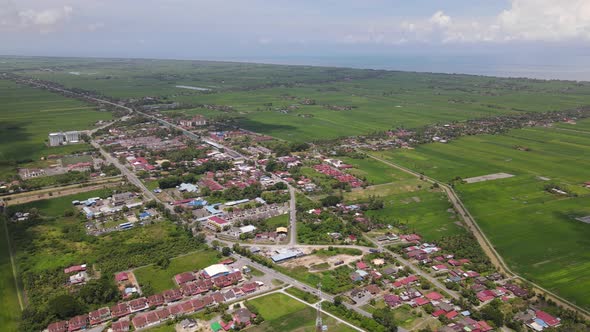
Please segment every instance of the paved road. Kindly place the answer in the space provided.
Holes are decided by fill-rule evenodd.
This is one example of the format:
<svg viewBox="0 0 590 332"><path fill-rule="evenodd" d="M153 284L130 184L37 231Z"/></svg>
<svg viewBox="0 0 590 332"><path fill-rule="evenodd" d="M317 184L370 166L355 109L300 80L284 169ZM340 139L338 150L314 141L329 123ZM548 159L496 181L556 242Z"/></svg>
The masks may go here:
<svg viewBox="0 0 590 332"><path fill-rule="evenodd" d="M136 175L120 163L118 159L113 157L100 146L96 141L92 140L91 142L92 146L99 150L105 159L106 160L116 166L127 179L131 183L138 187L142 191L146 198L153 200L157 202L161 202L152 191L150 191ZM165 208L171 212L172 214L176 214L173 208L167 204L164 203Z"/></svg>
<svg viewBox="0 0 590 332"><path fill-rule="evenodd" d="M290 240L289 245L295 245L297 241L296 212L296 194L295 190L292 186L288 185L290 196L290 219L289 217L290 223Z"/></svg>
<svg viewBox="0 0 590 332"><path fill-rule="evenodd" d="M456 210L463 220L495 267L505 274L509 276L517 278L534 286L536 292L545 294L546 297L551 299L558 304L571 310L581 313L586 319L590 319L590 312L574 304L554 293L518 275L511 270L496 250L458 196L454 190L446 184L412 170L383 159L370 154L369 157L414 176L421 178L430 183L437 183L443 190Z"/></svg>

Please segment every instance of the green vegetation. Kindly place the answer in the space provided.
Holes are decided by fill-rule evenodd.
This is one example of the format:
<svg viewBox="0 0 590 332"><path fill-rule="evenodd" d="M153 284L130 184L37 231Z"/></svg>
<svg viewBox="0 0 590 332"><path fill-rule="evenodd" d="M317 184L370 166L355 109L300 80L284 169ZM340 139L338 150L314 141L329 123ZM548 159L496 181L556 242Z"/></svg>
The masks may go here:
<svg viewBox="0 0 590 332"><path fill-rule="evenodd" d="M247 267L250 269L249 275L250 273L253 276L260 277L265 275L265 273L257 269L250 266Z"/></svg>
<svg viewBox="0 0 590 332"><path fill-rule="evenodd" d="M311 304L313 304L319 301L319 297L308 292L299 289L295 287L290 287L284 290L286 292L294 296Z"/></svg>
<svg viewBox="0 0 590 332"><path fill-rule="evenodd" d="M407 233L419 233L428 241L436 240L444 236L467 233L460 223L459 219L452 209L445 194L439 191L434 191L423 188L416 191L402 194L388 195L381 198L384 200L384 209L367 211L366 215L375 221L396 227Z"/></svg>
<svg viewBox="0 0 590 332"><path fill-rule="evenodd" d="M78 156L70 156L62 158L61 157L61 162L64 167L74 164L85 162L92 162L93 160L91 156L87 155L82 155Z"/></svg>
<svg viewBox="0 0 590 332"><path fill-rule="evenodd" d="M114 232L98 237L87 235L84 225L84 218L76 214L69 214L73 209L71 201L97 196L105 197L111 194L111 190L101 190L92 192L39 201L19 206L11 206L9 211L29 211L34 215L29 221L9 224L9 230L14 248L20 278L27 294L28 304L19 330L24 331L40 330L57 318L67 318L69 312L55 312L50 304L61 296L68 296L77 304L72 312L85 312L117 300L109 296L101 297L110 294L108 287L114 284L112 276L116 272L165 260L183 253L200 249L204 245L196 240L190 232L166 221L121 232ZM91 275L98 272L107 282L84 291L84 287L72 293L63 285L66 278L63 269L67 266L87 263Z"/></svg>
<svg viewBox="0 0 590 332"><path fill-rule="evenodd" d="M328 247L328 249L314 250L314 254L319 257L330 257L335 256L341 254L347 255L356 256L362 255L362 251L358 249L352 248L332 247Z"/></svg>
<svg viewBox="0 0 590 332"><path fill-rule="evenodd" d="M257 312L262 315L265 320L270 321L275 320L290 313L304 309L306 305L289 297L284 294L276 293L254 299L247 302L248 306L252 306L257 309Z"/></svg>
<svg viewBox="0 0 590 332"><path fill-rule="evenodd" d="M369 157L361 158L344 157L340 160L355 167L353 169L349 169L346 171L360 179L365 179L371 185L377 185L400 181L404 180L413 179L412 175L391 167L383 163Z"/></svg>
<svg viewBox="0 0 590 332"><path fill-rule="evenodd" d="M268 227L270 229L275 229L278 227L288 227L289 225L289 214L284 214L282 215L276 216L265 220L264 222Z"/></svg>
<svg viewBox="0 0 590 332"><path fill-rule="evenodd" d="M45 143L48 133L61 130L81 130L90 128L96 121L111 119L111 113L97 111L91 106L80 101L65 98L59 95L38 89L18 85L12 82L0 80L0 159L4 162L30 162L44 156L83 149L89 146L85 144L57 147L47 147Z"/></svg>
<svg viewBox="0 0 590 332"><path fill-rule="evenodd" d="M214 118L220 116L233 118L241 127L291 141L310 141L382 131L397 127L414 128L435 122L444 122L530 111L545 111L577 107L585 104L590 84L574 82L479 77L480 76L415 73L302 66L285 66L197 61L139 60L120 61L100 59L68 62L68 69L57 69L62 60L54 59L54 71L29 70L18 73L57 82L66 86L89 90L115 98L128 98L159 95L162 102L181 102L192 112ZM178 84L212 89L210 92L176 88ZM40 64L35 58L28 66L21 62L20 66L32 68ZM201 105L217 105L222 107L215 109L205 108Z"/></svg>
<svg viewBox="0 0 590 332"><path fill-rule="evenodd" d="M347 291L351 289L355 286L350 280L349 274L354 271L352 269L346 266L341 266L333 270L311 273L308 268L304 266L300 266L293 268L287 268L276 264L275 269L315 288L319 282L322 284L322 290L331 294L335 294Z"/></svg>
<svg viewBox="0 0 590 332"><path fill-rule="evenodd" d="M164 268L157 265L151 265L135 269L134 273L144 293L148 295L151 293L158 293L165 290L175 288L176 284L173 279L175 275L183 272L199 270L210 265L217 263L220 258L219 252L212 250L204 250L195 252L170 259L169 264Z"/></svg>
<svg viewBox="0 0 590 332"><path fill-rule="evenodd" d="M394 151L377 154L387 159L445 182L450 182L491 241L508 264L518 273L583 307L590 308L590 260L588 236L588 224L577 221L576 217L590 215L590 191L582 187L582 183L589 180L590 159L584 157L590 153L590 121L586 120L574 126L561 125L554 128L530 128L511 131L505 135L464 137L448 144L427 144L410 151ZM459 179L501 172L516 175L510 178L467 184ZM564 196L546 192L545 187L549 182L570 189L576 194ZM515 148L525 146L527 150Z"/></svg>
<svg viewBox="0 0 590 332"><path fill-rule="evenodd" d="M276 293L248 301L247 306L262 315L265 320L262 324L249 328L248 331L263 332L283 331L288 332L294 331L301 332L311 332L315 331L315 309L304 304L284 294ZM323 316L323 323L328 326L329 330L348 332L356 331L328 316Z"/></svg>
<svg viewBox="0 0 590 332"><path fill-rule="evenodd" d="M0 216L0 278L2 287L0 287L0 326L2 326L3 330L10 332L17 331L21 313L17 291L17 286L14 279L8 244L6 240L5 223L6 221L4 217Z"/></svg>

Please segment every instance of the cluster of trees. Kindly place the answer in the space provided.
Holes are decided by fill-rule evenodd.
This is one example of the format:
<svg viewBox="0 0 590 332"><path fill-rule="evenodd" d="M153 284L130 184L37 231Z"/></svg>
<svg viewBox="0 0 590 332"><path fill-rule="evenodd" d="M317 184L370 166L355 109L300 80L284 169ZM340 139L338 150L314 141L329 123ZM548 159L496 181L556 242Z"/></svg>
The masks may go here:
<svg viewBox="0 0 590 332"><path fill-rule="evenodd" d="M266 143L266 147L270 149L278 156L284 156L288 155L292 152L298 152L307 151L310 147L309 143L299 142L290 142L292 143L282 141L278 141L274 140Z"/></svg>
<svg viewBox="0 0 590 332"><path fill-rule="evenodd" d="M472 234L468 234L466 235L458 235L443 237L438 240L437 243L445 252L453 253L456 257L469 259L473 269L480 272L492 271L495 269L481 248Z"/></svg>
<svg viewBox="0 0 590 332"><path fill-rule="evenodd" d="M41 330L45 328L49 322L57 320L64 320L108 304L112 304L120 299L120 294L116 286L112 280L107 277L101 277L103 278L90 280L76 292L72 293L64 291L63 285L52 284L57 287L49 299L42 299L35 298L27 307L23 312L20 330L26 331L33 330ZM64 279L62 271L56 270L53 273L53 277ZM46 304L42 303L46 300Z"/></svg>
<svg viewBox="0 0 590 332"><path fill-rule="evenodd" d="M342 201L342 197L338 196L330 195L321 199L320 201L322 205L322 206L327 207L335 206L341 202Z"/></svg>
<svg viewBox="0 0 590 332"><path fill-rule="evenodd" d="M393 314L390 312L386 312L390 309L377 309L371 318L366 317L354 311L348 309L342 304L342 300L336 297L334 303L326 302L322 304L323 309L356 325L367 331L378 332L397 332L397 326L393 320Z"/></svg>
<svg viewBox="0 0 590 332"><path fill-rule="evenodd" d="M90 172L71 171L63 174L33 178L26 180L21 183L21 188L28 190L34 190L45 187L49 186L58 185L65 185L79 183L88 181L90 177Z"/></svg>
<svg viewBox="0 0 590 332"><path fill-rule="evenodd" d="M290 195L288 192L278 191L263 191L260 197L270 204L280 203L284 203L290 200Z"/></svg>
<svg viewBox="0 0 590 332"><path fill-rule="evenodd" d="M367 203L365 206L367 210L379 210L384 208L384 202L383 198L377 196L371 195L370 195Z"/></svg>
<svg viewBox="0 0 590 332"><path fill-rule="evenodd" d="M147 226L130 232L120 233L112 233L107 237L98 237L86 235L84 224L78 221L45 218L40 216L21 223L10 223L10 233L15 242L19 244L18 250L22 259L18 259L19 269L19 277L27 293L28 305L22 316L22 324L19 330L26 331L38 331L43 329L52 321L69 318L75 315L93 310L105 305L111 305L119 299L119 293L114 284L111 277L115 272L149 264L163 262L175 256L204 247L205 239L193 237L190 230L172 224ZM66 257L72 256L76 260L68 261L68 265L82 262L75 258L79 256L75 248L85 247L84 262L90 266L97 266L105 279L92 280L80 287L68 289L65 285L67 277L63 272L64 264L44 264L40 267L39 262L27 258L45 256L49 246L55 255ZM49 235L30 230L40 224L50 228ZM160 232L158 237L149 236L145 238L146 232ZM152 231L148 227L157 227ZM130 237L138 240L129 241Z"/></svg>
<svg viewBox="0 0 590 332"><path fill-rule="evenodd" d="M202 188L201 193L205 196L210 196L214 198L220 198L229 201L237 200L245 198L252 199L260 196L263 190L262 190L261 184L257 183L246 187L242 189L236 186L229 187L222 191L214 191L212 192L206 188Z"/></svg>

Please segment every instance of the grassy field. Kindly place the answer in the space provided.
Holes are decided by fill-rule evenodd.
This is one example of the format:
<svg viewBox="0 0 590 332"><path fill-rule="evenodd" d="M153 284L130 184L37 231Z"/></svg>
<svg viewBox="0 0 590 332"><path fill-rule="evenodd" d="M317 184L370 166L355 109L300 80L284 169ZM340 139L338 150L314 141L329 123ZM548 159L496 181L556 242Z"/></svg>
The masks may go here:
<svg viewBox="0 0 590 332"><path fill-rule="evenodd" d="M17 292L17 287L13 276L8 244L6 240L5 221L4 217L0 217L0 281L0 325L4 331L10 332L17 331L18 323L21 316L21 312Z"/></svg>
<svg viewBox="0 0 590 332"><path fill-rule="evenodd" d="M62 164L64 167L70 165L79 163L84 162L92 162L92 160L93 160L91 156L83 155L81 156L71 156L62 158Z"/></svg>
<svg viewBox="0 0 590 332"><path fill-rule="evenodd" d="M157 266L152 265L136 269L134 273L140 285L150 284L155 293L169 289L176 288L177 286L173 279L174 275L184 272L198 270L216 263L220 260L219 252L212 250L207 250L205 251L200 251L188 254L171 259L168 267L164 269Z"/></svg>
<svg viewBox="0 0 590 332"><path fill-rule="evenodd" d="M313 304L319 301L319 297L308 292L306 292L295 287L290 287L284 290L286 292L294 296L311 304Z"/></svg>
<svg viewBox="0 0 590 332"><path fill-rule="evenodd" d="M77 100L68 99L59 95L41 90L19 85L8 81L0 81L0 160L13 160L17 161L35 160L42 156L60 153L64 150L80 149L77 145L66 147L49 148L44 144L49 132L64 130L82 130L90 128L96 121L101 120L111 119L111 113L96 111L94 107Z"/></svg>
<svg viewBox="0 0 590 332"><path fill-rule="evenodd" d="M392 151L378 154L394 162L446 182L458 177L464 178L502 172L516 175L511 178L468 184L455 182L455 188L461 198L498 251L515 271L585 308L590 308L590 225L577 221L576 217L590 215L590 191L580 185L590 179L590 121L586 120L576 125L560 125L555 128L529 128L511 131L505 135L466 137L447 144L430 144L421 146L412 151ZM569 188L578 197L568 197L551 194L544 190L544 186L550 183ZM522 151L515 147L527 147L530 151Z"/></svg>
<svg viewBox="0 0 590 332"><path fill-rule="evenodd" d="M458 224L459 218L456 217L454 213L449 211L451 207L445 194L427 189L423 189L413 192L383 196L385 206L382 210L367 211L367 216L375 218L386 224L395 225L397 221L404 226L406 231L419 233L428 241L433 241L445 236L461 234L465 234L465 229Z"/></svg>
<svg viewBox="0 0 590 332"><path fill-rule="evenodd" d="M284 227L288 227L289 225L289 214L282 214L284 215L279 215L265 220L265 224L269 226L271 228Z"/></svg>
<svg viewBox="0 0 590 332"><path fill-rule="evenodd" d="M341 266L333 270L311 273L308 268L304 266L300 266L293 268L289 268L281 266L276 266L277 270L311 286L316 287L318 283L322 283L322 290L331 294L337 294L352 289L355 285L350 282L349 274L354 271L352 269L346 266Z"/></svg>
<svg viewBox="0 0 590 332"><path fill-rule="evenodd" d="M371 158L357 159L346 157L344 158L340 159L346 163L354 166L354 168L346 171L362 179L366 179L369 183L369 185L377 185L400 181L414 178L410 175Z"/></svg>
<svg viewBox="0 0 590 332"><path fill-rule="evenodd" d="M260 325L249 328L248 331L263 332L285 331L286 332L311 332L315 331L315 321L316 313L315 309L304 304L284 294L276 293L252 300L248 301L248 305L253 305L266 320ZM349 327L336 321L336 320L324 314L323 321L330 331L343 331L343 332L356 331Z"/></svg>

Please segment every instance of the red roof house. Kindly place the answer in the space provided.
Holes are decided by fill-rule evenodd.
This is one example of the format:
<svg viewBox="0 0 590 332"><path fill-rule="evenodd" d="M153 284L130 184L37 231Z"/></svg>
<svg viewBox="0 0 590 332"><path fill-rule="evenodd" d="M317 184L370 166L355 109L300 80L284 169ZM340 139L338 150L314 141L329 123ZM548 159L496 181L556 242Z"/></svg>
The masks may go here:
<svg viewBox="0 0 590 332"><path fill-rule="evenodd" d="M418 298L414 300L414 303L418 306L422 306L426 304L430 303L430 300L429 300L425 298Z"/></svg>
<svg viewBox="0 0 590 332"><path fill-rule="evenodd" d="M135 312L147 309L148 308L149 308L147 299L144 297L143 297L129 301L129 307L131 312Z"/></svg>
<svg viewBox="0 0 590 332"><path fill-rule="evenodd" d="M446 313L447 312L441 309L438 310L433 312L432 315L434 317L438 317Z"/></svg>
<svg viewBox="0 0 590 332"><path fill-rule="evenodd" d="M357 270L358 269L364 270L368 268L367 264L362 261L360 261L356 263Z"/></svg>
<svg viewBox="0 0 590 332"><path fill-rule="evenodd" d="M430 292L425 295L425 297L431 300L437 301L442 299L443 298L441 294L437 292Z"/></svg>
<svg viewBox="0 0 590 332"><path fill-rule="evenodd" d="M84 271L86 271L86 264L82 264L84 265L79 265L71 266L65 269L64 268L64 273L67 274L76 273Z"/></svg>
<svg viewBox="0 0 590 332"><path fill-rule="evenodd" d="M131 313L128 305L125 301L125 303L119 303L116 305L110 308L111 314L113 318L117 318L125 316Z"/></svg>
<svg viewBox="0 0 590 332"><path fill-rule="evenodd" d="M55 322L48 325L48 332L66 332L67 330L67 321L61 321L59 322Z"/></svg>
<svg viewBox="0 0 590 332"><path fill-rule="evenodd" d="M175 276L175 280L179 286L180 285L195 280L196 278L193 272L185 272L183 273L178 274Z"/></svg>
<svg viewBox="0 0 590 332"><path fill-rule="evenodd" d="M168 308L164 308L156 311L155 312L158 317L158 318L160 321L168 319L170 316L170 312Z"/></svg>
<svg viewBox="0 0 590 332"><path fill-rule="evenodd" d="M554 327L559 325L560 324L560 320L545 312L543 311L539 310L535 312L536 317L542 320L548 325L551 327Z"/></svg>
<svg viewBox="0 0 590 332"><path fill-rule="evenodd" d="M87 328L88 322L88 315L80 315L70 319L68 322L68 330L69 332L76 331Z"/></svg>
<svg viewBox="0 0 590 332"><path fill-rule="evenodd" d="M251 283L247 283L242 286L242 288L241 288L244 293L249 293L254 292L257 288L257 284L253 282Z"/></svg>
<svg viewBox="0 0 590 332"><path fill-rule="evenodd" d="M164 297L160 294L157 294L150 296L147 298L147 302L149 307L156 307L160 306L165 303Z"/></svg>
<svg viewBox="0 0 590 332"><path fill-rule="evenodd" d="M116 274L115 278L117 282L121 282L126 281L129 279L128 274L127 272L121 272L117 274Z"/></svg>
<svg viewBox="0 0 590 332"><path fill-rule="evenodd" d="M106 308L101 308L97 310L93 311L89 313L89 319L90 325L95 325L110 319L111 318L111 314L109 308L105 307Z"/></svg>
<svg viewBox="0 0 590 332"><path fill-rule="evenodd" d="M456 317L458 314L457 312L453 310L453 311L450 312L445 315L448 319L452 319Z"/></svg>
<svg viewBox="0 0 590 332"><path fill-rule="evenodd" d="M113 322L111 326L112 332L128 332L129 330L129 320L125 319L124 320L120 320L116 322Z"/></svg>

